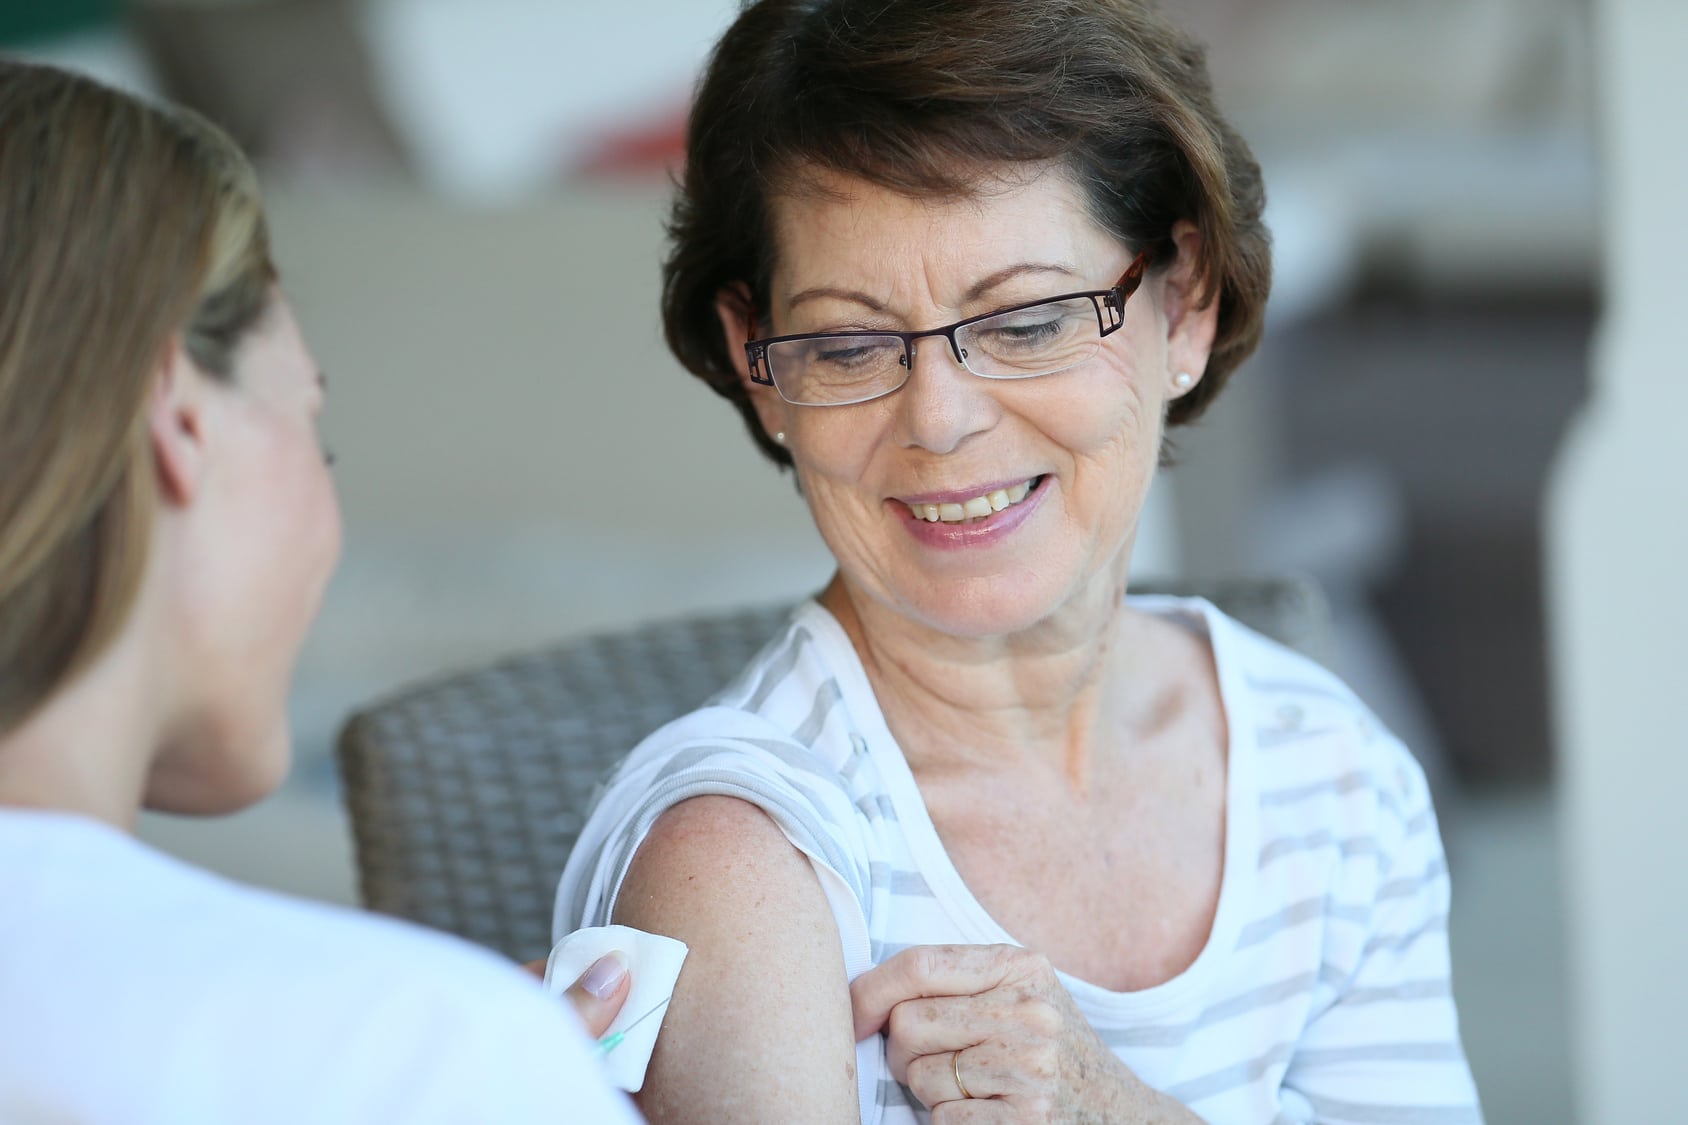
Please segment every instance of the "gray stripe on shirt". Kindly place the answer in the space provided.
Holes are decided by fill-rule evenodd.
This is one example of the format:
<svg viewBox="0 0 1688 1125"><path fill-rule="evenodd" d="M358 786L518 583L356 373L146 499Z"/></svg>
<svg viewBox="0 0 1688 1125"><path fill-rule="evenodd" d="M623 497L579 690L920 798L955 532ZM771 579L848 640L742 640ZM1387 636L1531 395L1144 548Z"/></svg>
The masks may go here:
<svg viewBox="0 0 1688 1125"><path fill-rule="evenodd" d="M1131 1047L1180 1047L1193 1033L1206 1027L1259 1009L1311 991L1316 981L1314 973L1304 973L1241 993L1209 1007L1193 1020L1181 1025L1157 1025L1098 1029L1098 1034L1110 1048Z"/></svg>
<svg viewBox="0 0 1688 1125"><path fill-rule="evenodd" d="M1344 1008L1377 1003L1405 1002L1431 999L1445 999L1451 997L1451 984L1446 978L1409 981L1386 987L1363 987L1349 990L1340 998Z"/></svg>
<svg viewBox="0 0 1688 1125"><path fill-rule="evenodd" d="M817 690L809 714L793 734L794 739L807 747L812 747L823 728L833 708L841 697L841 690L835 678L828 678Z"/></svg>
<svg viewBox="0 0 1688 1125"><path fill-rule="evenodd" d="M897 817L888 795L881 793L868 793L855 800L855 807L859 810L871 821L897 822Z"/></svg>
<svg viewBox="0 0 1688 1125"><path fill-rule="evenodd" d="M853 784L857 773L870 760L866 745L859 734L852 732L850 736L851 752L838 768L838 774L848 784Z"/></svg>
<svg viewBox="0 0 1688 1125"><path fill-rule="evenodd" d="M1356 699L1352 694L1310 681L1260 677L1248 674L1244 679L1252 689L1268 694L1278 693L1319 697L1336 701L1348 707L1355 707Z"/></svg>
<svg viewBox="0 0 1688 1125"><path fill-rule="evenodd" d="M1335 778L1293 787L1263 791L1259 799L1262 807L1273 807L1295 804L1312 797L1328 794L1343 796L1373 784L1372 775L1363 769L1343 774Z"/></svg>
<svg viewBox="0 0 1688 1125"><path fill-rule="evenodd" d="M1321 1097L1302 1091L1303 1095L1312 1106L1319 1122L1348 1123L1355 1125L1482 1125L1482 1116L1475 1106L1411 1106L1392 1104L1352 1103Z"/></svg>
<svg viewBox="0 0 1688 1125"><path fill-rule="evenodd" d="M1286 1066L1291 1056L1295 1054L1295 1044L1288 1042L1276 1044L1263 1055L1170 1087L1164 1092L1169 1096L1187 1105L1255 1081L1272 1069Z"/></svg>
<svg viewBox="0 0 1688 1125"><path fill-rule="evenodd" d="M743 705L742 709L754 713L759 713L773 692L778 686L794 669L803 647L812 638L806 629L798 627L793 629L789 639L774 658L768 662L754 691Z"/></svg>
<svg viewBox="0 0 1688 1125"><path fill-rule="evenodd" d="M1406 876L1386 882L1379 890L1377 896L1378 901L1412 897L1419 893L1426 887L1446 878L1449 873L1444 856L1437 856L1427 867L1421 876Z"/></svg>
<svg viewBox="0 0 1688 1125"><path fill-rule="evenodd" d="M891 894L910 897L935 898L935 894L919 872L894 867L884 862L870 862L870 880L874 888L884 890Z"/></svg>
<svg viewBox="0 0 1688 1125"><path fill-rule="evenodd" d="M1304 1066L1312 1067L1357 1062L1464 1062L1464 1055L1459 1045L1451 1042L1397 1043L1365 1044L1337 1048L1305 1049L1295 1052L1295 1063L1298 1068Z"/></svg>
<svg viewBox="0 0 1688 1125"><path fill-rule="evenodd" d="M1328 896L1300 900L1275 914L1256 920L1245 927L1235 948L1241 950L1260 943L1291 927L1319 918L1362 924L1369 921L1371 912L1368 908L1330 902Z"/></svg>
<svg viewBox="0 0 1688 1125"><path fill-rule="evenodd" d="M1403 815L1396 795L1381 785L1371 772L1358 769L1329 780L1262 792L1259 798L1260 807L1267 808L1294 805L1312 798L1325 795L1348 796L1359 790L1370 789L1380 807L1398 816ZM1412 822L1408 821L1408 831L1412 832Z"/></svg>
<svg viewBox="0 0 1688 1125"><path fill-rule="evenodd" d="M1447 933L1448 914L1444 913L1429 918L1419 927L1406 933L1397 935L1377 935L1367 942L1362 951L1362 960L1379 951L1402 952L1424 937Z"/></svg>
<svg viewBox="0 0 1688 1125"><path fill-rule="evenodd" d="M831 783L834 779L810 757L789 744L773 740L744 740L784 763L790 771L780 774L781 781L790 786L812 807L813 812L834 828L842 827L825 815L826 801L806 779L814 779L823 783ZM665 767L665 775L671 776L712 763L712 759L726 755L738 755L744 753L741 749L727 745L708 744L688 748L673 755Z"/></svg>
<svg viewBox="0 0 1688 1125"><path fill-rule="evenodd" d="M1282 857L1303 852L1318 850L1334 844L1342 857L1347 859L1362 855L1381 856L1381 849L1375 837L1352 837L1337 841L1330 829L1322 829L1316 832L1301 836L1285 836L1272 840L1262 848L1258 863L1260 869Z"/></svg>
<svg viewBox="0 0 1688 1125"><path fill-rule="evenodd" d="M1258 729L1256 735L1257 745L1263 750L1279 749L1298 742L1322 738L1338 732L1340 728L1331 726L1303 729L1287 730L1280 726L1269 726Z"/></svg>

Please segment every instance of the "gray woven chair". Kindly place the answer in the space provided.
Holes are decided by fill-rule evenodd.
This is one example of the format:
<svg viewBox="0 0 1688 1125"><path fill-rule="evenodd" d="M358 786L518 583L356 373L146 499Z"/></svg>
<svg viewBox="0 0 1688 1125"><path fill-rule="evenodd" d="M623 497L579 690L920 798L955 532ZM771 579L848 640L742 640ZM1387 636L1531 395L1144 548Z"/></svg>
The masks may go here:
<svg viewBox="0 0 1688 1125"><path fill-rule="evenodd" d="M353 715L341 734L337 754L353 832L362 899L370 908L458 934L518 960L533 959L548 951L553 891L598 782L648 732L697 706L735 674L785 620L789 606L772 606L663 622L621 633L580 640L410 689ZM1323 654L1328 624L1323 599L1312 585L1296 580L1228 584L1180 592L1203 594L1237 619L1316 658Z"/></svg>

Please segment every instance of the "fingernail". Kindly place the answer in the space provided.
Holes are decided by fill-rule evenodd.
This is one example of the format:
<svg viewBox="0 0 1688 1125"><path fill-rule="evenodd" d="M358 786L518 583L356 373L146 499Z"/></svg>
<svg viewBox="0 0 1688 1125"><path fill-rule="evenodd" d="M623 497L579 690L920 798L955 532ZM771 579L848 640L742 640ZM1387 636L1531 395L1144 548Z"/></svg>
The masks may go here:
<svg viewBox="0 0 1688 1125"><path fill-rule="evenodd" d="M615 993L627 975L627 967L621 951L612 951L593 963L581 979L581 987L588 993L601 1000L607 1000Z"/></svg>

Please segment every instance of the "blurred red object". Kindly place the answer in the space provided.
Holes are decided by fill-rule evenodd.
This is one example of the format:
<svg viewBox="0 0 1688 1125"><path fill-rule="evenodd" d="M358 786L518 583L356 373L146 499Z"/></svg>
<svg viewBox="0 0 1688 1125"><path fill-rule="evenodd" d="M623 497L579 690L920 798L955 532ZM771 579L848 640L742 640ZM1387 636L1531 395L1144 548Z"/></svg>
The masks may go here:
<svg viewBox="0 0 1688 1125"><path fill-rule="evenodd" d="M685 136L690 107L683 105L677 109L644 123L609 130L586 145L567 170L568 177L575 179L616 179L643 178L677 172L684 164Z"/></svg>

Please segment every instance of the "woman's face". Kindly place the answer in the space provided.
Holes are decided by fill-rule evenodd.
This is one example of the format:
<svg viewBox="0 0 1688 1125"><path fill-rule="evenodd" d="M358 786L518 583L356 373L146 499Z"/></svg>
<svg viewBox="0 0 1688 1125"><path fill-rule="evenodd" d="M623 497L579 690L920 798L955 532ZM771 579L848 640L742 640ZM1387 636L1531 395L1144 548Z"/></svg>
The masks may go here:
<svg viewBox="0 0 1688 1125"><path fill-rule="evenodd" d="M280 295L240 345L229 382L201 379L203 459L195 494L181 517L190 527L176 596L186 610L189 662L198 677L189 716L158 762L148 804L196 812L215 812L243 806L278 786L291 760L286 704L293 668L340 552L341 524L337 497L315 426L326 396L323 380L286 301Z"/></svg>
<svg viewBox="0 0 1688 1125"><path fill-rule="evenodd" d="M1163 414L1179 371L1200 378L1212 337L1213 313L1192 308L1184 282L1194 231L1179 230L1180 262L1152 272L1126 305L1124 323L1087 362L1054 374L1019 380L982 379L959 366L941 336L920 340L907 384L884 398L848 406L817 407L789 405L771 388L747 383L767 431L784 434L807 503L851 590L942 632L960 636L998 635L1022 631L1095 594L1117 597L1123 590L1134 531L1158 458ZM1050 296L1109 287L1124 273L1135 253L1095 225L1069 175L1041 169L991 184L972 199L914 199L858 180L822 175L822 191L779 197L772 207L777 256L769 290L773 335L854 329L921 330ZM1010 499L1029 483L1024 499L982 517L933 521L916 516L930 505L959 505L1004 491ZM722 300L723 322L737 356L747 328L730 300Z"/></svg>

